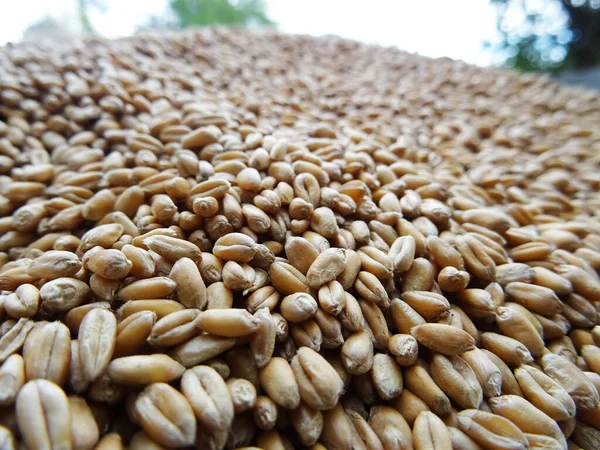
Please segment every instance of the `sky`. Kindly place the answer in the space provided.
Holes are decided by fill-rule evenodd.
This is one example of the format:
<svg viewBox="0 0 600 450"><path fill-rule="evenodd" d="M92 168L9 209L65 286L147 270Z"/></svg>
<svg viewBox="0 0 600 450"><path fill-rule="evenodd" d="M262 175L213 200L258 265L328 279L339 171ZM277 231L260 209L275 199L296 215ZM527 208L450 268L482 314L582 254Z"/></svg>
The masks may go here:
<svg viewBox="0 0 600 450"><path fill-rule="evenodd" d="M491 63L491 55L483 50L483 41L495 37L495 12L487 0L265 0L269 16L277 23L280 31L316 35L333 34L370 43L390 46L432 57L445 56L484 66ZM93 25L104 37L117 37L131 34L152 15L159 15L165 11L168 0L103 0L106 6L105 12L94 11L89 15ZM24 29L30 24L49 14L61 18L74 16L76 0L0 0L3 13L0 17L0 45L20 40Z"/></svg>

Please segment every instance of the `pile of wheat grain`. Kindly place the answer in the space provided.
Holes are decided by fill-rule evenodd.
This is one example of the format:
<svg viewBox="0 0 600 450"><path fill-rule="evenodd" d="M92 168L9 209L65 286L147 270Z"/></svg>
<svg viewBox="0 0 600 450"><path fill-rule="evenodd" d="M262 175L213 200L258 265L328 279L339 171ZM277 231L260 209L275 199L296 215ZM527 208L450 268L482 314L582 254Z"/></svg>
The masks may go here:
<svg viewBox="0 0 600 450"><path fill-rule="evenodd" d="M292 449L571 449L600 449L600 276L600 95L559 86L545 77L475 67L446 59L434 60L345 40L223 30L142 35L123 40L20 44L0 48L0 448L57 449Z"/></svg>

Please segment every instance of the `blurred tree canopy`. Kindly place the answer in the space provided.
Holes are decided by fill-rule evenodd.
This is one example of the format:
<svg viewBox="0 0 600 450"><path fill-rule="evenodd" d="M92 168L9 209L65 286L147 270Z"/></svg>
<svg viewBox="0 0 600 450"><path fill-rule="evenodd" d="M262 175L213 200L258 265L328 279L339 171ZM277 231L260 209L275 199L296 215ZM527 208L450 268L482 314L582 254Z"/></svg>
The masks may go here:
<svg viewBox="0 0 600 450"><path fill-rule="evenodd" d="M77 0L77 10L82 32L85 35L92 35L97 33L93 26L89 18L89 12L90 8L96 8L101 11L106 11L106 6L103 0Z"/></svg>
<svg viewBox="0 0 600 450"><path fill-rule="evenodd" d="M498 40L486 44L504 64L525 71L542 70L556 72L566 70L578 70L592 67L600 64L600 0L490 0L492 5L496 7Z"/></svg>
<svg viewBox="0 0 600 450"><path fill-rule="evenodd" d="M171 0L169 5L175 16L178 26L182 28L193 26L203 26L216 24L246 26L273 25L274 23L267 17L265 5L262 0Z"/></svg>
<svg viewBox="0 0 600 450"><path fill-rule="evenodd" d="M268 16L264 0L169 0L167 13L161 16L152 16L140 29L162 29L166 28L173 29L195 26L226 25L248 27L276 25Z"/></svg>

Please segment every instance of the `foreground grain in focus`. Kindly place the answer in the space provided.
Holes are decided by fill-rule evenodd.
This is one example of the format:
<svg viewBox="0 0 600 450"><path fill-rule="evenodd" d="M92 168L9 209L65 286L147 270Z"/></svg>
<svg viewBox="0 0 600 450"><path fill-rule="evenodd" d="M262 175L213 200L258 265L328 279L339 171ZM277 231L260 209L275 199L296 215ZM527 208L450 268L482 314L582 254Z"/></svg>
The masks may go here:
<svg viewBox="0 0 600 450"><path fill-rule="evenodd" d="M545 77L478 68L449 60L432 60L343 40L224 30L207 30L59 44L29 43L0 48L0 447L34 449L287 448L450 449L600 448L600 215L600 97L595 93L558 86Z"/></svg>

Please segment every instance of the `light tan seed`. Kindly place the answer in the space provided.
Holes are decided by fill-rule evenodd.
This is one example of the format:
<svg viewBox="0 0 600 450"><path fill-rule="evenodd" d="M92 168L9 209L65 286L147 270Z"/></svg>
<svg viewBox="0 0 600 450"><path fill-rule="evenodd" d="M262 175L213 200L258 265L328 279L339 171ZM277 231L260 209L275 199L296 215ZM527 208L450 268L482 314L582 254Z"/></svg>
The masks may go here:
<svg viewBox="0 0 600 450"><path fill-rule="evenodd" d="M434 381L428 371L420 361L418 363L404 370L404 386L426 403L429 408L435 413L441 416L447 415L451 409L451 404L449 399Z"/></svg>
<svg viewBox="0 0 600 450"><path fill-rule="evenodd" d="M345 304L344 309L337 317L343 327L351 331L355 331L363 329L365 325L365 321L359 302L350 293L346 292L345 295Z"/></svg>
<svg viewBox="0 0 600 450"><path fill-rule="evenodd" d="M167 315L156 322L153 326L147 339L150 344L157 347L171 347L187 341L201 332L199 325L199 318L200 311L196 309L184 309L186 310L177 311ZM116 340L119 341L119 333Z"/></svg>
<svg viewBox="0 0 600 450"><path fill-rule="evenodd" d="M563 337L566 333L570 330L571 326L569 322L563 315L559 314L549 317L544 316L540 314L534 313L534 316L539 322L542 327L543 334L545 339L554 339Z"/></svg>
<svg viewBox="0 0 600 450"><path fill-rule="evenodd" d="M97 246L105 248L109 248L121 237L124 232L124 228L121 224L110 224L100 225L91 229L84 234L81 238L80 244L76 254L82 255L87 251Z"/></svg>
<svg viewBox="0 0 600 450"><path fill-rule="evenodd" d="M217 356L233 347L236 341L232 338L223 337L206 334L202 334L191 339L175 347L170 351L169 355L174 359L185 367L189 368L204 362L212 358Z"/></svg>
<svg viewBox="0 0 600 450"><path fill-rule="evenodd" d="M435 270L431 262L423 258L416 258L409 269L405 273L402 278L402 292L415 291L428 291L433 286L435 279Z"/></svg>
<svg viewBox="0 0 600 450"><path fill-rule="evenodd" d="M168 236L155 235L142 239L142 243L147 246L147 248L155 252L170 262L175 263L180 259L186 257L198 264L203 256L200 250L196 245L184 240Z"/></svg>
<svg viewBox="0 0 600 450"><path fill-rule="evenodd" d="M528 319L525 315L515 308L499 307L496 312L496 323L499 329L503 334L520 342L527 347L533 357L537 357L541 355L544 349L544 342L532 323Z"/></svg>
<svg viewBox="0 0 600 450"><path fill-rule="evenodd" d="M542 435L525 433L530 449L535 450L539 449L558 450L562 449L563 447L559 441L551 437Z"/></svg>
<svg viewBox="0 0 600 450"><path fill-rule="evenodd" d="M510 283L515 282L531 283L535 275L535 269L526 264L516 262L514 263L510 263L498 265L496 268L496 275L495 280L504 287Z"/></svg>
<svg viewBox="0 0 600 450"><path fill-rule="evenodd" d="M424 318L428 320L431 320L450 309L450 304L446 298L442 295L431 292L423 291L410 291L402 294L401 298L404 301Z"/></svg>
<svg viewBox="0 0 600 450"><path fill-rule="evenodd" d="M326 312L332 315L336 316L341 313L345 306L346 295L343 286L337 280L332 280L319 288L318 295L319 306Z"/></svg>
<svg viewBox="0 0 600 450"><path fill-rule="evenodd" d="M121 249L122 252L132 264L130 274L140 279L151 278L155 273L155 265L154 261L148 252L148 251L130 244L126 244Z"/></svg>
<svg viewBox="0 0 600 450"><path fill-rule="evenodd" d="M416 245L414 237L410 235L406 235L398 238L393 242L388 253L388 255L392 261L393 269L395 273L402 273L407 271L411 266L415 257Z"/></svg>
<svg viewBox="0 0 600 450"><path fill-rule="evenodd" d="M259 429L268 431L273 429L275 427L278 417L278 406L268 397L260 394L257 398L256 403L252 412L252 417L254 422Z"/></svg>
<svg viewBox="0 0 600 450"><path fill-rule="evenodd" d="M336 279L339 281L343 288L347 290L352 287L361 268L361 263L360 258L354 250L349 249L345 250L346 260L345 267Z"/></svg>
<svg viewBox="0 0 600 450"><path fill-rule="evenodd" d="M141 386L159 382L171 382L181 377L185 369L182 365L178 363L168 356L163 354L154 354L150 355L137 355L118 358L111 361L107 368L107 373L111 381L115 383L136 386Z"/></svg>
<svg viewBox="0 0 600 450"><path fill-rule="evenodd" d="M389 355L381 353L376 353L373 358L373 364L370 372L374 387L381 399L385 400L389 400L398 396L401 392L403 388L403 381L402 372L400 368L393 357Z"/></svg>
<svg viewBox="0 0 600 450"><path fill-rule="evenodd" d="M309 446L315 444L321 435L324 421L321 411L310 407L304 403L300 403L299 406L290 412L290 421L299 438L300 442L304 445Z"/></svg>
<svg viewBox="0 0 600 450"><path fill-rule="evenodd" d="M551 316L560 313L563 308L563 304L552 290L544 287L520 282L512 282L505 286L505 292L516 302L522 305L531 311L546 316Z"/></svg>
<svg viewBox="0 0 600 450"><path fill-rule="evenodd" d="M338 404L332 409L323 412L323 430L320 438L321 440L327 448L352 448L353 440L353 424L341 405Z"/></svg>
<svg viewBox="0 0 600 450"><path fill-rule="evenodd" d="M416 419L421 412L428 411L430 410L426 403L406 388L404 388L399 396L392 400L391 403L394 408L400 412L410 426L412 427Z"/></svg>
<svg viewBox="0 0 600 450"><path fill-rule="evenodd" d="M540 370L530 366L522 366L513 372L525 397L535 406L554 420L558 421L565 420L574 417L576 408L572 399L566 391L558 384Z"/></svg>
<svg viewBox="0 0 600 450"><path fill-rule="evenodd" d="M18 394L16 401L16 413L18 426L27 448L46 449L72 448L71 421L71 414L67 397L60 387L48 380L39 379L27 382Z"/></svg>
<svg viewBox="0 0 600 450"><path fill-rule="evenodd" d="M557 273L571 282L574 292L579 294L588 299L596 299L600 298L600 282L597 277L593 275L594 271L588 272L580 267L572 264L564 264L558 266L556 269Z"/></svg>
<svg viewBox="0 0 600 450"><path fill-rule="evenodd" d="M544 260L553 251L554 247L548 243L538 242L530 242L528 243L524 243L510 250L509 254L512 259L517 262L522 262L540 260Z"/></svg>
<svg viewBox="0 0 600 450"><path fill-rule="evenodd" d="M156 313L149 311L140 311L130 315L118 323L113 357L119 357L131 355L141 350L145 344L157 319Z"/></svg>
<svg viewBox="0 0 600 450"><path fill-rule="evenodd" d="M71 432L74 449L89 450L95 449L99 439L100 432L92 411L92 410L84 398L76 396L69 396L68 399L71 418Z"/></svg>
<svg viewBox="0 0 600 450"><path fill-rule="evenodd" d="M86 378L92 382L101 375L108 365L113 353L115 347L117 328L117 322L113 313L107 310L96 308L87 313L81 323L79 334L80 355L82 367Z"/></svg>
<svg viewBox="0 0 600 450"><path fill-rule="evenodd" d="M228 429L233 421L234 411L234 407L230 392L223 378L213 369L207 366L197 366L186 371L183 375L181 382L181 386L182 392L188 400L200 425L210 430L224 431Z"/></svg>
<svg viewBox="0 0 600 450"><path fill-rule="evenodd" d="M307 278L298 270L290 264L282 262L274 262L269 268L269 275L273 286L280 294L287 295L293 294L299 292L309 292L309 286Z"/></svg>
<svg viewBox="0 0 600 450"><path fill-rule="evenodd" d="M284 408L293 409L297 408L300 403L300 393L298 383L291 366L285 359L278 357L273 357L265 367L260 372L259 378L261 386L273 401Z"/></svg>
<svg viewBox="0 0 600 450"><path fill-rule="evenodd" d="M447 266L440 271L437 278L437 283L443 291L450 292L457 292L466 289L470 281L470 276L468 272L459 270L451 266Z"/></svg>
<svg viewBox="0 0 600 450"><path fill-rule="evenodd" d="M359 257L361 258L362 270L371 273L381 280L391 278L393 269L392 261L387 254L376 248L371 246L366 246L361 248L358 252Z"/></svg>
<svg viewBox="0 0 600 450"><path fill-rule="evenodd" d="M277 333L277 325L268 308L265 307L258 310L253 316L258 324L257 330L254 333L250 339L250 349L253 353L256 364L259 369L265 367L270 360L273 354L275 346Z"/></svg>
<svg viewBox="0 0 600 450"><path fill-rule="evenodd" d="M528 444L526 438L519 428L510 421L500 416L487 412L472 409L461 411L457 416L460 429L483 448L498 450L512 449L519 450L528 448Z"/></svg>
<svg viewBox="0 0 600 450"><path fill-rule="evenodd" d="M273 286L265 286L258 289L248 296L246 300L246 307L250 313L254 313L260 309L265 308L265 307L272 311L278 304L280 299L280 295Z"/></svg>
<svg viewBox="0 0 600 450"><path fill-rule="evenodd" d="M387 326L386 320L382 310L372 302L363 301L359 304L364 317L373 337L375 347L378 349L385 350L388 346L388 342L391 334Z"/></svg>
<svg viewBox="0 0 600 450"><path fill-rule="evenodd" d="M495 354L503 361L510 366L516 367L522 364L528 364L533 362L533 358L527 348L518 341L512 338L495 333L489 332L481 334L481 343L484 348Z"/></svg>
<svg viewBox="0 0 600 450"><path fill-rule="evenodd" d="M482 448L467 435L458 428L448 426L447 428L448 434L450 438L453 449L458 450L479 450Z"/></svg>
<svg viewBox="0 0 600 450"><path fill-rule="evenodd" d="M444 392L449 397L457 404L463 408L468 409L477 409L483 400L483 395L481 386L475 374L471 368L464 360L457 356L447 357L436 353L432 359L430 367L431 376L435 382Z"/></svg>
<svg viewBox="0 0 600 450"><path fill-rule="evenodd" d="M210 310L213 309L222 309L231 308L233 304L233 293L231 289L226 286L223 282L217 282L212 284L207 287L207 304L206 309Z"/></svg>
<svg viewBox="0 0 600 450"><path fill-rule="evenodd" d="M226 383L228 389L232 400L234 412L238 415L254 408L257 400L257 394L255 386L247 379L239 378L229 378Z"/></svg>
<svg viewBox="0 0 600 450"><path fill-rule="evenodd" d="M600 373L600 355L599 348L591 343L586 345L582 346L580 350L581 356L583 356L587 364L591 370L597 373Z"/></svg>
<svg viewBox="0 0 600 450"><path fill-rule="evenodd" d="M449 325L439 324L422 324L411 329L411 335L421 344L437 352L450 356L457 355L474 348L475 344L473 337L463 330L457 328Z"/></svg>
<svg viewBox="0 0 600 450"><path fill-rule="evenodd" d="M388 348L391 354L395 357L396 361L400 366L405 367L409 366L415 363L418 357L418 344L415 338L410 335L402 334L398 334L391 336L388 342Z"/></svg>
<svg viewBox="0 0 600 450"><path fill-rule="evenodd" d="M87 389L90 384L90 380L86 376L82 364L79 341L77 340L71 340L70 347L70 355L71 357L69 366L68 383L75 393L81 393Z"/></svg>
<svg viewBox="0 0 600 450"><path fill-rule="evenodd" d="M426 323L425 319L405 302L399 299L395 298L391 301L391 315L395 325L399 332L403 334L410 334L410 330L415 327Z"/></svg>
<svg viewBox="0 0 600 450"><path fill-rule="evenodd" d="M249 313L245 310L239 309L212 309L200 313L198 320L198 325L200 329L212 335L227 337L235 337L246 336L256 331L258 324L257 320Z"/></svg>
<svg viewBox="0 0 600 450"><path fill-rule="evenodd" d="M301 397L308 405L316 409L324 410L333 408L337 402L341 394L343 387L343 382L333 367L320 355L307 347L299 348L291 363L291 366L298 384Z"/></svg>
<svg viewBox="0 0 600 450"><path fill-rule="evenodd" d="M578 408L585 410L593 410L597 408L599 404L598 392L593 384L577 366L563 357L547 352L542 358L542 365L544 372L566 390L573 399Z"/></svg>
<svg viewBox="0 0 600 450"><path fill-rule="evenodd" d="M16 318L31 318L37 313L40 302L40 293L38 288L30 284L22 284L17 288L15 292L6 296L3 305L4 309L9 316Z"/></svg>
<svg viewBox="0 0 600 450"><path fill-rule="evenodd" d="M82 265L78 257L73 253L65 251L59 251L51 250L46 252L41 256L33 260L28 269L29 275L39 278L53 279L61 277L68 277L73 276L81 269Z"/></svg>
<svg viewBox="0 0 600 450"><path fill-rule="evenodd" d="M49 380L60 386L64 384L67 379L70 359L70 333L68 328L63 324L59 322L38 322L27 336L24 344L23 355L26 377L28 381L35 379L41 378Z"/></svg>
<svg viewBox="0 0 600 450"><path fill-rule="evenodd" d="M543 286L552 290L559 296L570 294L573 289L571 282L565 278L552 271L540 266L531 268L534 272L532 282L537 285Z"/></svg>
<svg viewBox="0 0 600 450"><path fill-rule="evenodd" d="M88 258L86 258L86 267L94 273L104 278L112 280L119 280L125 278L131 270L132 264L120 250L112 249L105 250L101 249L96 251Z"/></svg>
<svg viewBox="0 0 600 450"><path fill-rule="evenodd" d="M293 266L303 274L306 275L311 265L315 261L319 254L316 248L307 240L301 237L292 237L286 240L285 251L290 264Z"/></svg>
<svg viewBox="0 0 600 450"><path fill-rule="evenodd" d="M112 433L105 434L99 441L94 450L123 450L123 444L121 436L115 432L110 432ZM134 447L134 442L136 437L134 436L130 443L130 447L133 449L140 447Z"/></svg>
<svg viewBox="0 0 600 450"><path fill-rule="evenodd" d="M307 281L311 287L316 288L328 282L333 280L343 272L346 260L345 251L341 249L332 248L321 252L311 265L307 273Z"/></svg>
<svg viewBox="0 0 600 450"><path fill-rule="evenodd" d="M90 278L89 283L91 290L97 299L101 300L110 301L114 301L121 286L121 280L110 280L102 277L96 274L92 274Z"/></svg>
<svg viewBox="0 0 600 450"><path fill-rule="evenodd" d="M248 264L240 264L234 261L227 261L223 267L222 278L223 276L223 283L230 289L248 292L254 284L256 280L256 271Z"/></svg>
<svg viewBox="0 0 600 450"><path fill-rule="evenodd" d="M42 300L42 310L54 314L65 313L78 306L82 305L90 293L90 288L86 283L74 278L61 277L46 283L40 288L40 296Z"/></svg>
<svg viewBox="0 0 600 450"><path fill-rule="evenodd" d="M494 413L509 420L521 429L524 433L539 434L553 437L561 442L564 449L566 446L565 437L555 421L548 416L522 397L511 395L504 395L489 400L489 405Z"/></svg>
<svg viewBox="0 0 600 450"><path fill-rule="evenodd" d="M462 217L461 216L462 221L472 223L488 229L493 230L500 234L502 234L510 228L510 221L508 216L502 211L491 208L474 208L463 212Z"/></svg>
<svg viewBox="0 0 600 450"><path fill-rule="evenodd" d="M469 351L465 352L460 356L470 367L473 371L482 389L483 394L487 397L494 397L500 395L502 390L504 381L502 372L489 357L489 354L478 348L476 348Z"/></svg>
<svg viewBox="0 0 600 450"><path fill-rule="evenodd" d="M314 210L311 216L310 222L312 230L327 238L334 238L339 232L339 228L333 212L330 208L324 207L319 207Z"/></svg>
<svg viewBox="0 0 600 450"><path fill-rule="evenodd" d="M11 430L4 426L0 425L0 448L8 450L15 450L16 448L15 438Z"/></svg>
<svg viewBox="0 0 600 450"><path fill-rule="evenodd" d="M385 450L397 449L402 450L408 450L413 448L413 444L412 431L400 413L393 408L388 406L375 406L371 408L368 423L379 438L382 445Z"/></svg>
<svg viewBox="0 0 600 450"><path fill-rule="evenodd" d="M25 370L24 361L21 355L13 354L6 359L0 368L0 406L9 406L13 404L19 391L25 383Z"/></svg>
<svg viewBox="0 0 600 450"><path fill-rule="evenodd" d="M177 298L182 304L188 308L192 308L203 309L208 301L205 284L202 278L199 270L196 264L190 258L182 258L174 264L169 276L176 284L176 288Z"/></svg>
<svg viewBox="0 0 600 450"><path fill-rule="evenodd" d="M427 449L442 450L450 450L453 448L449 433L443 421L433 413L425 411L420 414L414 422L413 433L413 441L415 450L423 450Z"/></svg>
<svg viewBox="0 0 600 450"><path fill-rule="evenodd" d="M136 281L120 289L117 295L120 301L143 300L160 299L167 298L177 287L176 281L167 277L155 277L142 280Z"/></svg>
<svg viewBox="0 0 600 450"><path fill-rule="evenodd" d="M196 432L196 423L193 411L189 403L183 395L170 386L164 383L155 383L148 386L137 398L135 402L135 413L145 432L157 442L166 446L175 447L193 445Z"/></svg>
<svg viewBox="0 0 600 450"><path fill-rule="evenodd" d="M374 355L373 350L373 344L369 333L363 329L355 332L346 339L341 350L341 356L344 367L351 375L361 375L367 373L371 368L373 364L373 359Z"/></svg>
<svg viewBox="0 0 600 450"><path fill-rule="evenodd" d="M289 322L296 323L300 323L314 316L318 309L318 305L315 299L310 295L306 293L294 293L296 294L289 295L283 298L280 305L280 311L283 317Z"/></svg>
<svg viewBox="0 0 600 450"><path fill-rule="evenodd" d="M457 249L463 258L467 270L475 276L483 280L488 281L493 280L495 276L495 269L496 265L492 259L488 256L482 243L476 239L466 235L464 236L457 236L455 243Z"/></svg>
<svg viewBox="0 0 600 450"><path fill-rule="evenodd" d="M427 248L431 253L438 265L442 268L452 267L460 271L464 270L464 262L460 253L449 243L436 236L428 236L426 240Z"/></svg>
<svg viewBox="0 0 600 450"><path fill-rule="evenodd" d="M26 319L19 319L19 321L0 337L0 363L4 363L8 357L17 352L23 345L30 331L31 331L35 324L32 320Z"/></svg>
<svg viewBox="0 0 600 450"><path fill-rule="evenodd" d="M389 297L385 288L381 282L374 274L364 271L360 271L355 281L354 287L359 295L364 299L374 303L386 308L389 303Z"/></svg>
<svg viewBox="0 0 600 450"><path fill-rule="evenodd" d="M131 440L130 444L127 448L134 450L164 450L169 447L167 447L158 443L151 438L145 431L140 431L135 434Z"/></svg>
<svg viewBox="0 0 600 450"><path fill-rule="evenodd" d="M213 254L221 259L234 261L240 263L247 263L253 259L256 253L256 242L250 237L241 233L230 233L218 239L213 248Z"/></svg>

